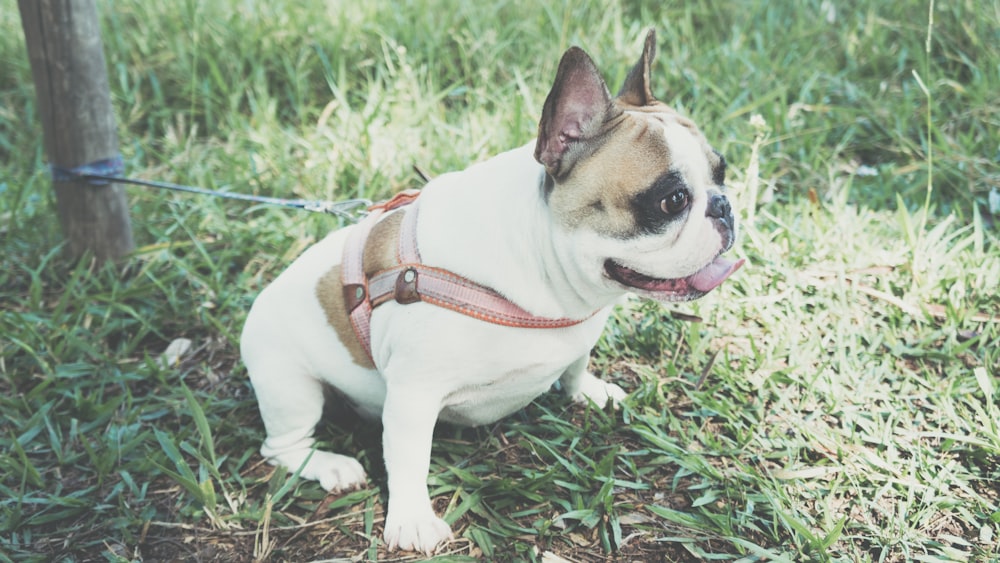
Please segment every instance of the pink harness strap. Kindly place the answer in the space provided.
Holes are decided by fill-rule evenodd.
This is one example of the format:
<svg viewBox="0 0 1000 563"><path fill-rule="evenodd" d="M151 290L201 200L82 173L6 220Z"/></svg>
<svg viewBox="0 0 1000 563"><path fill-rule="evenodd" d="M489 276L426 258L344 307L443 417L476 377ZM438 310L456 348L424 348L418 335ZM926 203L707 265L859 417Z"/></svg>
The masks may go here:
<svg viewBox="0 0 1000 563"><path fill-rule="evenodd" d="M519 328L560 328L575 325L587 319L553 319L533 315L493 290L446 270L425 265L421 262L416 239L416 230L419 206L417 198L418 192L411 190L400 194L385 203L372 207L367 217L358 224L347 240L343 256L342 277L345 304L353 329L371 360L370 320L373 308L390 300L405 304L423 301L490 323ZM363 259L365 245L373 227L384 213L405 206L407 207L401 226L397 255L398 265L378 272L369 278L365 277Z"/></svg>

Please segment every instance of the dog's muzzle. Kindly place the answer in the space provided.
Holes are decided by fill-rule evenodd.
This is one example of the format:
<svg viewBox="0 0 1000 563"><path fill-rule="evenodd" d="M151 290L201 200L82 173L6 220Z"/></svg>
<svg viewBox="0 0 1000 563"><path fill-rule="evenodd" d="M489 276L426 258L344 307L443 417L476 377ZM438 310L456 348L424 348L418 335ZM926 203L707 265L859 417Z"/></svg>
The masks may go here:
<svg viewBox="0 0 1000 563"><path fill-rule="evenodd" d="M724 247L727 251L734 243L735 235L735 221L731 205L727 197L721 193L712 193L706 211L706 216L716 220L716 227L723 239L724 243Z"/></svg>

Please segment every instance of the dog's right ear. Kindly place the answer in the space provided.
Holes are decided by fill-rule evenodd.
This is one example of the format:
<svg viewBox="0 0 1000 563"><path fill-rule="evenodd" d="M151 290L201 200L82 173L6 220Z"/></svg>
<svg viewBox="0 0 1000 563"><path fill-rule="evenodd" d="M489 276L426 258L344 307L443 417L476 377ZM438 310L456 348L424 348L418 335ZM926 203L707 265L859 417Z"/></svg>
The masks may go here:
<svg viewBox="0 0 1000 563"><path fill-rule="evenodd" d="M535 150L535 157L546 169L549 174L557 178L568 168L566 156L581 141L593 137L599 130L612 106L609 91L591 58L580 48L572 47L562 56L553 86L544 103Z"/></svg>
<svg viewBox="0 0 1000 563"><path fill-rule="evenodd" d="M623 86L617 96L624 104L640 107L650 104L656 100L651 89L651 66L656 53L656 35L654 29L650 29L645 39L642 55L627 76Z"/></svg>

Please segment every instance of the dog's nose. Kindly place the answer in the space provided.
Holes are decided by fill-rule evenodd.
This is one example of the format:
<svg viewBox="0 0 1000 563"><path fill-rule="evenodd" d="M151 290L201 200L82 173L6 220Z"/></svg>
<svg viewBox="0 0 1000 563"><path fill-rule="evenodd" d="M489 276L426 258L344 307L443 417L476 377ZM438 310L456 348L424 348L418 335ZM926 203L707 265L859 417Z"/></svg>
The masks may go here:
<svg viewBox="0 0 1000 563"><path fill-rule="evenodd" d="M707 210L706 211L706 215L713 218L722 219L731 216L731 206L726 196L722 194L717 193L711 195Z"/></svg>

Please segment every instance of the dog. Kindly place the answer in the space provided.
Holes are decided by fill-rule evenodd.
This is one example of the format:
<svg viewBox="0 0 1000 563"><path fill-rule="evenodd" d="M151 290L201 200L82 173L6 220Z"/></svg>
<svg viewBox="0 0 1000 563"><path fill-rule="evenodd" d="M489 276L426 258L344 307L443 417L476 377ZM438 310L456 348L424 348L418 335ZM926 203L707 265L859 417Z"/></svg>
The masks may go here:
<svg viewBox="0 0 1000 563"><path fill-rule="evenodd" d="M576 403L619 404L627 394L616 384L603 381L587 371L588 358L614 305L628 292L663 302L691 301L714 289L744 263L722 257L734 243L737 227L724 189L726 162L693 123L653 97L650 82L656 32L649 30L641 57L613 98L592 59L581 48L571 47L562 57L533 142L429 182L418 194L409 193L374 209L363 222L336 230L308 249L260 293L249 312L241 338L241 352L258 401L267 436L260 451L269 462L317 482L329 492L364 487L367 473L353 457L315 449L313 434L324 407L324 388L331 387L364 417L381 420L389 497L383 536L388 548L429 552L452 537L449 525L434 513L426 484L435 425L439 420L462 425L486 425L520 409L556 384Z"/></svg>

